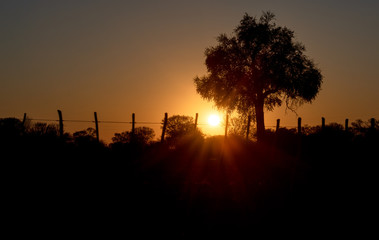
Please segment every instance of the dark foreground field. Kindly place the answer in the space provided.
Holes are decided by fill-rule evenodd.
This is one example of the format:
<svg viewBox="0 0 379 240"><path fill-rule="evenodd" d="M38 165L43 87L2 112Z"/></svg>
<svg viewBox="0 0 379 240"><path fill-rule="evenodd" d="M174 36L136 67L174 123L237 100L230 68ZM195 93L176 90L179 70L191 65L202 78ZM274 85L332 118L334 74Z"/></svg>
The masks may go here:
<svg viewBox="0 0 379 240"><path fill-rule="evenodd" d="M377 198L378 184L377 163L378 139L377 130L361 136L340 132L333 132L299 136L288 132L271 134L264 143L247 142L238 138L215 137L207 139L184 139L174 145L156 144L145 146L126 144L114 149L96 144L78 147L63 141L34 138L3 139L1 163L2 181L2 211L3 227L14 237L21 235L55 238L61 236L73 238L95 236L111 238L115 235L139 239L145 237L165 237L179 239L230 237L236 239L275 235L286 236L296 236L306 239L312 236L363 236L377 232Z"/></svg>

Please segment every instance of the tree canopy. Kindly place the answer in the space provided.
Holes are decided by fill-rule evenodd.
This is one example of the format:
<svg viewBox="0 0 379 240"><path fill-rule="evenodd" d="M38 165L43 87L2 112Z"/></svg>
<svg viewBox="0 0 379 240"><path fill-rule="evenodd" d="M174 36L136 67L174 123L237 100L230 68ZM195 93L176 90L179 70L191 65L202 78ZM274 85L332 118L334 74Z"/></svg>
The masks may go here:
<svg viewBox="0 0 379 240"><path fill-rule="evenodd" d="M219 108L229 111L236 111L241 114L255 116L258 139L264 135L264 108L271 111L277 106L281 106L283 102L291 109L305 102L312 102L319 92L322 81L322 75L312 60L305 56L305 46L294 40L294 32L286 27L276 26L274 13L264 12L262 16L258 19L245 14L240 22L240 25L236 27L232 36L221 34L217 39L218 44L205 50L207 74L201 77L196 76L194 80L197 92L206 100L211 101Z"/></svg>

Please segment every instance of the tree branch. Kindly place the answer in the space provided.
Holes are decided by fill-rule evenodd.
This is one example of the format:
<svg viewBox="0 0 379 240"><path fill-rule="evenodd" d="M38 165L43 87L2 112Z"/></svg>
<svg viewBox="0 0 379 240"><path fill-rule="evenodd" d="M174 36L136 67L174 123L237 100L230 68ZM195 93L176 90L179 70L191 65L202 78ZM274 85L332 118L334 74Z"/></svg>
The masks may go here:
<svg viewBox="0 0 379 240"><path fill-rule="evenodd" d="M279 91L275 89L276 90L272 89L270 90L268 90L263 93L263 97L265 98L269 95L277 92Z"/></svg>

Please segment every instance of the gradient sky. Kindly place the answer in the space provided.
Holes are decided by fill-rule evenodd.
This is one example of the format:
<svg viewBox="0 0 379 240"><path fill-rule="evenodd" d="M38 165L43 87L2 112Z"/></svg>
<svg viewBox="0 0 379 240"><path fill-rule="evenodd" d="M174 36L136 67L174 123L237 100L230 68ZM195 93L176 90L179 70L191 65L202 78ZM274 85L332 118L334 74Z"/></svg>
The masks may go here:
<svg viewBox="0 0 379 240"><path fill-rule="evenodd" d="M136 121L160 122L165 112L171 115L178 114L194 116L198 111L200 123L205 123L209 114L216 111L211 104L202 100L195 90L193 77L206 74L204 49L216 44L216 37L222 33L230 34L239 23L244 13L259 17L263 11L271 10L276 16L278 25L285 26L295 31L296 39L304 44L307 50L306 55L313 59L322 72L324 79L321 92L313 104L305 104L296 111L305 124L313 125L321 123L321 117L325 117L327 122L343 123L345 118L366 120L372 117L379 118L379 61L379 1L362 0L358 1L309 0L297 1L244 0L218 1L197 0L183 1L94 1L33 1L1 0L0 7L0 117L21 117L25 112L32 118L58 119L57 109L62 110L64 119L92 120L94 111L98 112L99 120L130 121L132 112L136 113ZM281 125L295 126L297 115L283 107L266 114L266 126L275 125L276 118L281 118ZM100 138L109 140L113 133L131 129L129 125L113 125L100 123ZM93 126L90 122L85 126L71 123L66 130L78 130ZM208 134L218 132L204 129ZM160 128L156 125L149 127Z"/></svg>

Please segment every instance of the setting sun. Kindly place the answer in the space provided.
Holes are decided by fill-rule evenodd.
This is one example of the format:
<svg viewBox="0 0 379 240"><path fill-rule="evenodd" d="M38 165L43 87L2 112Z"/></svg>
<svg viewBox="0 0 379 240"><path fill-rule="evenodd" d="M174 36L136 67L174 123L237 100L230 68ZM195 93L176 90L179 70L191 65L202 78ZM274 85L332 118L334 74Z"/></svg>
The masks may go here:
<svg viewBox="0 0 379 240"><path fill-rule="evenodd" d="M208 121L209 125L214 126L218 126L220 124L221 120L219 116L214 114L213 114L209 116Z"/></svg>

